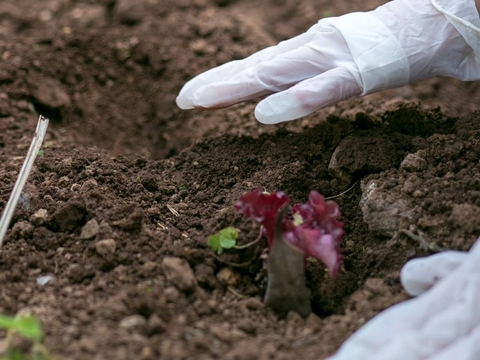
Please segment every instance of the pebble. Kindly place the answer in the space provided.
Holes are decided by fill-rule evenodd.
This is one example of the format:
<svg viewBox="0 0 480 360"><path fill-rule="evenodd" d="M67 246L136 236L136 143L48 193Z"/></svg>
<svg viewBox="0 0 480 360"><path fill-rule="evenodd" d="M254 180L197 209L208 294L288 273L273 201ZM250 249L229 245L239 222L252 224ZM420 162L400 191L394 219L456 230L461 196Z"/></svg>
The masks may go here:
<svg viewBox="0 0 480 360"><path fill-rule="evenodd" d="M394 236L400 229L407 228L409 224L415 221L415 211L408 197L405 197L403 193L410 193L417 189L421 181L415 175L411 175L408 182L405 182L407 186L402 187L402 192L396 191L392 191L384 186L376 180L371 180L366 183L361 183L362 195L360 202L360 208L363 214L363 218L370 230L376 234L386 236ZM413 181L414 177L419 181Z"/></svg>
<svg viewBox="0 0 480 360"><path fill-rule="evenodd" d="M197 282L193 272L191 268L187 262L179 258L173 257L165 257L162 262L162 267L166 277L169 282L180 290L186 292L194 290L197 284Z"/></svg>
<svg viewBox="0 0 480 360"><path fill-rule="evenodd" d="M126 317L120 321L120 327L127 329L132 329L139 328L144 326L148 323L147 322L146 318L140 315L136 314L135 315L131 315Z"/></svg>
<svg viewBox="0 0 480 360"><path fill-rule="evenodd" d="M99 254L103 257L107 257L113 255L116 249L116 241L113 239L105 239L99 241L95 244L95 248L98 254Z"/></svg>
<svg viewBox="0 0 480 360"><path fill-rule="evenodd" d="M417 172L425 170L428 166L426 160L416 154L408 153L400 165L400 168L409 172Z"/></svg>
<svg viewBox="0 0 480 360"><path fill-rule="evenodd" d="M48 211L45 209L40 209L34 213L29 219L32 224L36 226L37 226L41 225L45 223L48 217Z"/></svg>
<svg viewBox="0 0 480 360"><path fill-rule="evenodd" d="M38 276L36 280L37 284L41 286L43 286L45 285L52 280L52 276L50 275L46 275L42 276Z"/></svg>
<svg viewBox="0 0 480 360"><path fill-rule="evenodd" d="M219 282L224 285L226 286L235 287L237 284L239 280L240 276L229 268L225 267L226 268L223 268L218 272L216 276Z"/></svg>
<svg viewBox="0 0 480 360"><path fill-rule="evenodd" d="M98 222L94 219L92 219L86 223L83 227L81 231L80 238L83 239L91 239L95 237L98 233L100 229Z"/></svg>

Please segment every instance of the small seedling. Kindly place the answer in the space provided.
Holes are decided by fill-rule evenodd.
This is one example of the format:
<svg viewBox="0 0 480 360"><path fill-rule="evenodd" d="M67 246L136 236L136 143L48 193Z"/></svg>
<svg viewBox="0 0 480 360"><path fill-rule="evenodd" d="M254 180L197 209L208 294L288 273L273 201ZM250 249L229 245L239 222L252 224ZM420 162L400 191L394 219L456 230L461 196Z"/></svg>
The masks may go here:
<svg viewBox="0 0 480 360"><path fill-rule="evenodd" d="M311 191L307 202L293 205L289 213L284 215L281 219L281 232L284 239L292 245L303 251L306 257L317 258L325 264L329 271L331 277L335 277L338 271L341 258L339 246L343 232L343 224L336 219L340 216L338 205L331 201L325 201L324 197L315 191ZM275 234L276 216L279 210L289 203L289 198L282 192L275 192L268 194L259 189L241 197L235 205L237 212L253 219L263 226L263 235L267 240L269 247L273 246Z"/></svg>
<svg viewBox="0 0 480 360"><path fill-rule="evenodd" d="M209 248L216 252L220 255L225 249L230 249L236 246L236 240L238 237L238 230L233 227L228 227L221 230L217 233L210 236L207 243Z"/></svg>
<svg viewBox="0 0 480 360"><path fill-rule="evenodd" d="M38 318L31 316L10 316L0 315L0 329L7 331L7 338L5 339L6 349L5 353L0 356L0 360L22 360L26 359L39 360L44 360L51 359L45 347L41 343L42 337L43 335ZM12 347L13 336L16 334L33 342L30 356L26 355L21 351Z"/></svg>
<svg viewBox="0 0 480 360"><path fill-rule="evenodd" d="M29 339L35 342L40 342L42 337L42 333L39 321L36 317L30 316L17 317L19 316L12 317L3 315L0 315L0 328L5 330L9 332L14 332L25 338Z"/></svg>
<svg viewBox="0 0 480 360"><path fill-rule="evenodd" d="M337 203L325 201L324 197L315 191L311 192L306 203L289 206L289 199L283 192L265 193L259 189L241 197L235 205L237 212L253 219L262 225L262 234L266 237L270 250L268 261L268 282L265 303L279 314L284 315L292 310L305 317L311 312L309 297L309 291L306 286L305 273L305 259L309 257L317 258L325 264L332 278L337 275L341 258L339 245L343 232L343 224L337 220L340 214Z"/></svg>

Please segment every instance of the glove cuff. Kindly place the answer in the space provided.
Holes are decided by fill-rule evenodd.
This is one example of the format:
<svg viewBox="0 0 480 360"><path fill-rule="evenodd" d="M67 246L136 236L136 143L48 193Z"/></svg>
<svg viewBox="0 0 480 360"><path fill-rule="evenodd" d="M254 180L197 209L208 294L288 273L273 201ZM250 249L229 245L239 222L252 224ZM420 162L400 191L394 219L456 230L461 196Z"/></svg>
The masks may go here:
<svg viewBox="0 0 480 360"><path fill-rule="evenodd" d="M348 46L354 61L359 69L352 69L346 66L355 78L358 84L363 90L361 95L365 95L389 88L399 87L408 84L410 80L410 67L408 59L402 47L390 30L376 17L369 13L355 12L340 17L321 19L320 23L336 28L343 36Z"/></svg>

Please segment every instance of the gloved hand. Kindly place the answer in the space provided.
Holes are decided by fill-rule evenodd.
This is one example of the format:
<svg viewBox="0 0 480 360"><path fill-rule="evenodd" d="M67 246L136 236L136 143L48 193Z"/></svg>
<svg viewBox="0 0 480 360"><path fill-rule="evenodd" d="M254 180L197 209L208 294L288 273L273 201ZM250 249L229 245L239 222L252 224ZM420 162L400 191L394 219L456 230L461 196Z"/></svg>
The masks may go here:
<svg viewBox="0 0 480 360"><path fill-rule="evenodd" d="M394 306L379 314L361 328L343 344L337 353L327 360L418 360L422 359L435 360L471 360L480 359L480 237L469 253L451 252L440 253L426 258L412 260L405 265L401 273L402 285L413 295L424 293L416 298Z"/></svg>
<svg viewBox="0 0 480 360"><path fill-rule="evenodd" d="M181 109L202 108L224 108L236 103L266 95L270 95L256 106L255 115L260 122L271 124L295 119L353 96L370 94L384 89L392 88L437 75L451 76L461 80L480 80L480 19L473 0L394 0L370 12L357 12L334 18L322 19L305 33L254 54L244 60L234 61L200 74L185 85L177 98L177 104Z"/></svg>

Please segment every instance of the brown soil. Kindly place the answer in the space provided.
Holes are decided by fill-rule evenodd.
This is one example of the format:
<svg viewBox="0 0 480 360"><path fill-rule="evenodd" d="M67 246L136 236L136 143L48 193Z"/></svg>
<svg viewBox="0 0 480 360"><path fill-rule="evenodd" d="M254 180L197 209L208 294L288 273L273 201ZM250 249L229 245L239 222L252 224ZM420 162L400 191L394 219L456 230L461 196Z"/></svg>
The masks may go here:
<svg viewBox="0 0 480 360"><path fill-rule="evenodd" d="M408 298L399 283L399 268L409 258L429 254L441 248L468 250L480 229L480 113L475 112L480 85L439 78L345 102L283 126L264 126L254 121L252 103L212 112L178 110L173 100L184 82L202 70L248 54L305 30L320 17L371 9L384 1L235 0L3 0L0 4L0 208L6 204L40 113L52 118L42 157L38 158L0 254L0 314L11 314L28 311L40 317L45 334L44 344L59 359L292 359L320 359L334 352L347 337L378 312ZM346 232L342 243L343 263L338 279L330 280L322 264L312 261L307 264L307 278L315 314L304 320L292 313L280 320L262 302L266 281L264 265L265 242L243 251L227 251L218 258L206 246L207 236L230 224L241 230L240 242L245 243L257 237L259 227L235 214L232 204L242 194L256 188L286 191L294 202L305 201L312 188L330 197L339 194L354 185L351 190L335 198L341 209ZM46 286L37 284L38 276L52 275Z"/></svg>

